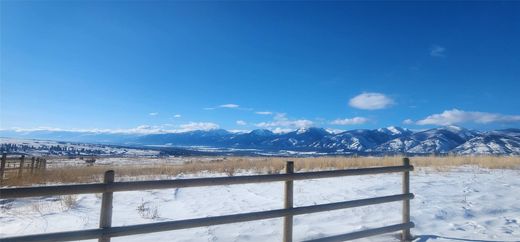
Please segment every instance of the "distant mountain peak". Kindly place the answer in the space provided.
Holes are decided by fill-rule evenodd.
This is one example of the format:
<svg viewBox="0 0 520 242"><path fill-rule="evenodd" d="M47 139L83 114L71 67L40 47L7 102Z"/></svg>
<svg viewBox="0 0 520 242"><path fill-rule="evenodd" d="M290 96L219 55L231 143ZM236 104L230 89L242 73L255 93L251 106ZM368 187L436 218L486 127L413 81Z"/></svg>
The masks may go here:
<svg viewBox="0 0 520 242"><path fill-rule="evenodd" d="M387 134L394 135L399 135L410 131L407 129L395 126L389 126L385 128L381 128L377 130L380 132L387 133Z"/></svg>
<svg viewBox="0 0 520 242"><path fill-rule="evenodd" d="M211 129L209 130L197 130L185 132L181 132L178 134L194 134L211 135L228 135L233 133L223 129Z"/></svg>
<svg viewBox="0 0 520 242"><path fill-rule="evenodd" d="M300 128L297 130L296 131L297 134L302 134L309 133L322 134L326 135L327 134L331 134L328 131L323 128L313 127L308 127L304 128Z"/></svg>
<svg viewBox="0 0 520 242"><path fill-rule="evenodd" d="M5 130L0 130L0 137L61 141L72 142L113 144L122 145L126 144L146 146L159 146L167 144L171 146L205 146L222 148L245 149L277 151L294 151L317 152L325 154L395 154L399 153L420 154L443 153L468 154L505 154L520 155L520 129L516 128L482 132L452 125L425 130L414 131L394 126L376 129L358 129L341 132L330 132L322 128L313 127L303 128L290 132L278 133L265 129L258 129L241 133L231 132L222 129L202 130L174 133L134 134L126 133L64 131L34 131L20 132Z"/></svg>
<svg viewBox="0 0 520 242"><path fill-rule="evenodd" d="M250 132L250 134L258 135L259 136L267 136L275 134L271 131L266 129L255 129Z"/></svg>

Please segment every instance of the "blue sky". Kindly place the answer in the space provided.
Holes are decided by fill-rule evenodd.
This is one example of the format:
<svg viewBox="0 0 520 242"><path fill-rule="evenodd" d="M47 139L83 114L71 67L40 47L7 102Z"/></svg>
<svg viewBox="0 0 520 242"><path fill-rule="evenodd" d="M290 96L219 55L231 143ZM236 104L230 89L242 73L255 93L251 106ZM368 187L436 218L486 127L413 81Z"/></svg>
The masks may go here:
<svg viewBox="0 0 520 242"><path fill-rule="evenodd" d="M341 129L374 128L394 125L417 129L453 124L480 130L520 126L520 2L217 2L190 2L18 1L1 1L1 91L0 129L31 128L135 130L157 129L178 130L221 128L235 130L262 128L282 130L311 126Z"/></svg>

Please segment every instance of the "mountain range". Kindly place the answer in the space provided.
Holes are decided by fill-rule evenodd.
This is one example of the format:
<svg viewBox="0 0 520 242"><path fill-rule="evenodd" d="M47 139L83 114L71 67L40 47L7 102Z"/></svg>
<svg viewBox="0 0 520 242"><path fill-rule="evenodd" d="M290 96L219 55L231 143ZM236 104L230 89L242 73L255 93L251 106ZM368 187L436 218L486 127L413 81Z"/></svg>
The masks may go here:
<svg viewBox="0 0 520 242"><path fill-rule="evenodd" d="M391 126L377 129L360 129L334 133L321 128L305 128L285 133L274 133L270 130L260 129L242 133L236 133L218 129L204 131L200 130L178 133L142 134L90 132L66 131L49 131L45 130L27 131L0 130L0 137L51 140L105 144L125 145L147 147L206 147L235 150L255 150L269 152L291 151L296 152L314 152L324 154L454 154L497 154L520 155L520 130L515 128L489 131L483 131L471 130L456 126L449 126L420 131L414 131L404 128Z"/></svg>

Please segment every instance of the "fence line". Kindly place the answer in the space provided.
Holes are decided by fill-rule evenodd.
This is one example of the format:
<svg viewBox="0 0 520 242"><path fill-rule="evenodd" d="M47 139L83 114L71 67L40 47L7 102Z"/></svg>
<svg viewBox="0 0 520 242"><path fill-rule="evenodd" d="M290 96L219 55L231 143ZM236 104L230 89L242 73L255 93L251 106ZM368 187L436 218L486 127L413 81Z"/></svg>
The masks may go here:
<svg viewBox="0 0 520 242"><path fill-rule="evenodd" d="M16 177L22 177L24 173L28 173L33 174L41 171L46 169L46 165L47 163L45 159L37 157L30 157L30 163L25 163L29 161L25 155L21 155L20 158L8 158L6 153L3 153L1 158L0 173L0 181L2 181L8 177L4 177L7 173L11 171L16 172Z"/></svg>
<svg viewBox="0 0 520 242"><path fill-rule="evenodd" d="M285 201L284 206L285 209L289 209L293 208L293 182L294 181L290 180L289 181L285 181L285 187L284 192L285 190L284 201ZM291 242L292 240L293 215L288 215L284 217L284 220L283 242ZM294 173L294 162L292 161L288 161L286 165L286 174L290 174Z"/></svg>
<svg viewBox="0 0 520 242"><path fill-rule="evenodd" d="M58 195L81 194L112 192L131 191L161 189L180 188L208 186L231 185L237 184L256 183L276 182L294 180L302 180L350 176L390 173L404 172L413 170L413 166L389 166L387 167L363 168L355 169L335 170L285 174L256 175L227 177L200 178L168 180L134 181L130 182L117 182L109 184L100 183L90 184L63 185L35 187L8 188L2 189L2 197L9 198Z"/></svg>
<svg viewBox="0 0 520 242"><path fill-rule="evenodd" d="M281 217L284 217L283 242L292 242L292 224L293 216L297 215L313 213L399 201L403 201L402 223L383 227L323 238L313 241L341 241L366 237L379 234L402 230L402 241L411 241L410 228L415 226L410 220L410 211L409 200L415 196L409 192L409 172L414 169L410 164L408 158L403 158L403 166L397 166L353 169L297 173L293 173L294 166L293 162L287 162L286 174L259 175L247 176L184 179L172 180L123 182L114 182L114 171L106 171L103 183L38 187L8 188L0 189L1 198L14 198L38 196L95 193L103 193L100 218L100 225L98 229L92 229L1 238L3 242L20 241L64 241L90 239L96 239L105 242L115 237L174 230L250 221ZM111 225L113 192L142 190L225 185L253 183L276 182L285 181L284 209L271 210L202 218L113 227ZM311 179L360 175L390 173L403 172L403 193L395 195L309 206L293 207L293 181Z"/></svg>

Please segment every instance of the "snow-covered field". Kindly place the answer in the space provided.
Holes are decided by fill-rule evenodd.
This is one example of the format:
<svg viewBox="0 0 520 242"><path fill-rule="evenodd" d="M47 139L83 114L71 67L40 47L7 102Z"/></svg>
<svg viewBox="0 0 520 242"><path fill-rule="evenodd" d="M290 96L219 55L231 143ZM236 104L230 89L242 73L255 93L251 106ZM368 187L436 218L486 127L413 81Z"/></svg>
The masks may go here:
<svg viewBox="0 0 520 242"><path fill-rule="evenodd" d="M416 196L412 203L412 220L417 225L411 232L417 237L416 241L520 241L520 170L491 170L473 167L461 167L448 171L438 171L428 168L416 170L411 174L411 190ZM113 226L156 222L275 209L283 207L283 182L272 183L130 192L114 193ZM37 233L96 228L99 220L100 195L76 195L77 202L71 205L52 197L45 198L19 199L12 201L1 200L0 221L0 237ZM399 223L401 215L401 202L384 204L306 215L294 216L294 240L298 241ZM401 174L386 174L301 181L295 181L294 200L296 206L301 206L397 194L401 192ZM258 221L116 238L112 241L280 241L282 232L282 218ZM396 233L359 240L364 241L399 241ZM223 174L199 174L198 176L219 176Z"/></svg>
<svg viewBox="0 0 520 242"><path fill-rule="evenodd" d="M8 153L17 152L28 154L32 156L72 156L106 156L129 157L154 157L158 156L160 152L156 150L134 148L109 145L84 143L41 140L30 139L4 138L0 137L0 145L15 145L19 148L15 150L7 150Z"/></svg>

